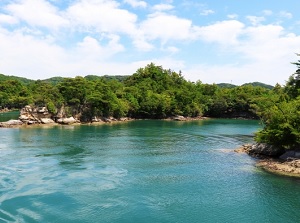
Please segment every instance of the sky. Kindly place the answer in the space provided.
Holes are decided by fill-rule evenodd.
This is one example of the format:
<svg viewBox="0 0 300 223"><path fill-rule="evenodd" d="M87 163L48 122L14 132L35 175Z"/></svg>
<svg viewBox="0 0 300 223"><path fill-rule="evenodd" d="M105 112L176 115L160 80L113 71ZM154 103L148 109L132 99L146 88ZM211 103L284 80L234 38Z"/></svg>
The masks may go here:
<svg viewBox="0 0 300 223"><path fill-rule="evenodd" d="M152 62L156 65L179 72L189 81L200 81L204 83L230 83L238 85L256 81L274 85L278 83L284 85L288 79L296 70L296 66L290 63L300 59L295 53L300 53L300 7L299 0L197 0L154 0L148 1L136 0L0 0L0 73L7 75L12 75L34 79L44 79L56 76L69 77L92 75L131 75L138 69L143 67Z"/></svg>

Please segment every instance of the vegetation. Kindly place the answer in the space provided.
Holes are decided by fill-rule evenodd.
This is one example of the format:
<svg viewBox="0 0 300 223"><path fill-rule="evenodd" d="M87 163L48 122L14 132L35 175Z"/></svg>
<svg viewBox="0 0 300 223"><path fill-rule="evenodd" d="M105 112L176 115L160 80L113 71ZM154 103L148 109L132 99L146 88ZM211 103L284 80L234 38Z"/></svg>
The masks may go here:
<svg viewBox="0 0 300 223"><path fill-rule="evenodd" d="M297 63L292 63L298 67L296 71L293 75L292 74L287 82L285 88L278 85L275 86L267 100L261 100L257 105L257 112L261 118L264 124L264 128L256 134L256 140L259 142L264 142L270 144L282 146L286 148L300 148L300 62L299 59Z"/></svg>
<svg viewBox="0 0 300 223"><path fill-rule="evenodd" d="M93 75L82 77L68 78L56 77L45 80L39 80L35 81L13 76L0 75L0 108L21 108L28 104L36 106L46 106L50 112L54 115L64 106L67 115L79 117L82 121L89 122L95 117L112 117L152 118L156 119L179 115L190 117L203 116L234 118L238 117L251 118L260 118L263 124L263 129L256 134L256 141L283 146L287 148L300 146L300 61L292 63L297 66L296 72L290 77L285 86L276 85L275 87L257 82L245 84L241 86L223 83L218 85L214 84L205 84L200 81L195 83L185 80L180 72L175 72L169 69L165 69L152 63L143 68L139 68L135 73L129 76L105 76L101 77Z"/></svg>

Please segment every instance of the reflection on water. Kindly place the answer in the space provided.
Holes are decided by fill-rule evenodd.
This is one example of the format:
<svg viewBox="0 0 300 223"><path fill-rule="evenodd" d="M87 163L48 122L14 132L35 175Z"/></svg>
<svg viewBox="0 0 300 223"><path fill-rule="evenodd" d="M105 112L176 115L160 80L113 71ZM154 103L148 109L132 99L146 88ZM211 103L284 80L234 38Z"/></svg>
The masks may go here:
<svg viewBox="0 0 300 223"><path fill-rule="evenodd" d="M0 150L1 154L0 175L0 222L134 222L279 222L296 222L300 217L299 209L300 205L299 181L272 175L264 172L254 166L256 161L244 154L235 154L233 149L242 144L252 142L254 133L260 127L256 121L228 120L207 120L190 122L150 121L136 121L113 125L89 126L55 126L50 128L0 129Z"/></svg>

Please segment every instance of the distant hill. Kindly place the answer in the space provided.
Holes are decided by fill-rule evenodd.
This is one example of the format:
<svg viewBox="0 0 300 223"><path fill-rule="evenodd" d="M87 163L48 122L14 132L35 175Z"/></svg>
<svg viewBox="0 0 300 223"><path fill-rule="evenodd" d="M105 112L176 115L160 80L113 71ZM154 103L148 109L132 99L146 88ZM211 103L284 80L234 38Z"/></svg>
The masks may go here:
<svg viewBox="0 0 300 223"><path fill-rule="evenodd" d="M93 81L96 80L104 79L105 80L116 80L122 82L130 75L106 75L102 76L92 75L88 75L84 77L85 79Z"/></svg>
<svg viewBox="0 0 300 223"><path fill-rule="evenodd" d="M123 81L131 75L106 75L102 76L92 75L88 75L84 77L84 78L91 81L100 80L102 79L107 80L116 80L121 82L125 82ZM0 81L12 80L16 80L21 82L22 83L27 85L28 84L35 82L35 80L30 79L21 77L5 75L4 74L0 74ZM57 77L53 77L46 79L40 81L45 82L55 85L61 82L66 78L58 76ZM273 89L275 87L274 86L266 84L259 82L253 82L249 83L246 83L240 86L250 85L254 86L258 86L269 89ZM238 86L233 84L227 83L220 83L216 85L222 88L233 88Z"/></svg>
<svg viewBox="0 0 300 223"><path fill-rule="evenodd" d="M52 77L41 81L43 82L50 83L51 84L56 85L64 80L64 77L60 77L59 76L55 77Z"/></svg>
<svg viewBox="0 0 300 223"><path fill-rule="evenodd" d="M14 76L10 76L2 74L0 74L0 81L15 80L19 81L24 84L29 84L33 82L35 81L33 80L21 77Z"/></svg>
<svg viewBox="0 0 300 223"><path fill-rule="evenodd" d="M274 86L266 84L259 82L252 82L250 83L246 83L241 86L249 85L256 86L257 86L265 88L270 89L270 90L274 88Z"/></svg>
<svg viewBox="0 0 300 223"><path fill-rule="evenodd" d="M227 83L220 83L216 85L222 88L233 88L238 86L236 85L235 85Z"/></svg>
<svg viewBox="0 0 300 223"><path fill-rule="evenodd" d="M246 83L240 86L252 85L250 86L259 87L257 86L262 87L267 89L271 89L270 90L274 88L274 86L266 84L259 82L253 82L249 83ZM237 87L237 85L226 83L220 83L216 85L222 88L232 88Z"/></svg>

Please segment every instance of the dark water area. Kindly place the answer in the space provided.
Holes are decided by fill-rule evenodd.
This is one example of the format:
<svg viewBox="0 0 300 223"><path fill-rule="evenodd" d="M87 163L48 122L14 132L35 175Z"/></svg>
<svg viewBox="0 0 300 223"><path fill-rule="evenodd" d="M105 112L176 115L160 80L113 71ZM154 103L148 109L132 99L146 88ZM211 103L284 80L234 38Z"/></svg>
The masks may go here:
<svg viewBox="0 0 300 223"><path fill-rule="evenodd" d="M257 121L241 120L224 120L220 119L185 122L159 121L134 121L120 124L93 126L63 126L11 129L0 129L0 222L118 222L122 223L137 222L254 222L286 222L300 222L300 180L269 174L255 167L255 160L244 154L235 154L233 149L244 143L252 143L253 135L260 127Z"/></svg>
<svg viewBox="0 0 300 223"><path fill-rule="evenodd" d="M18 111L9 111L11 112L0 113L0 122L3 122L8 121L12 119L18 119L18 118L20 114L20 112Z"/></svg>

